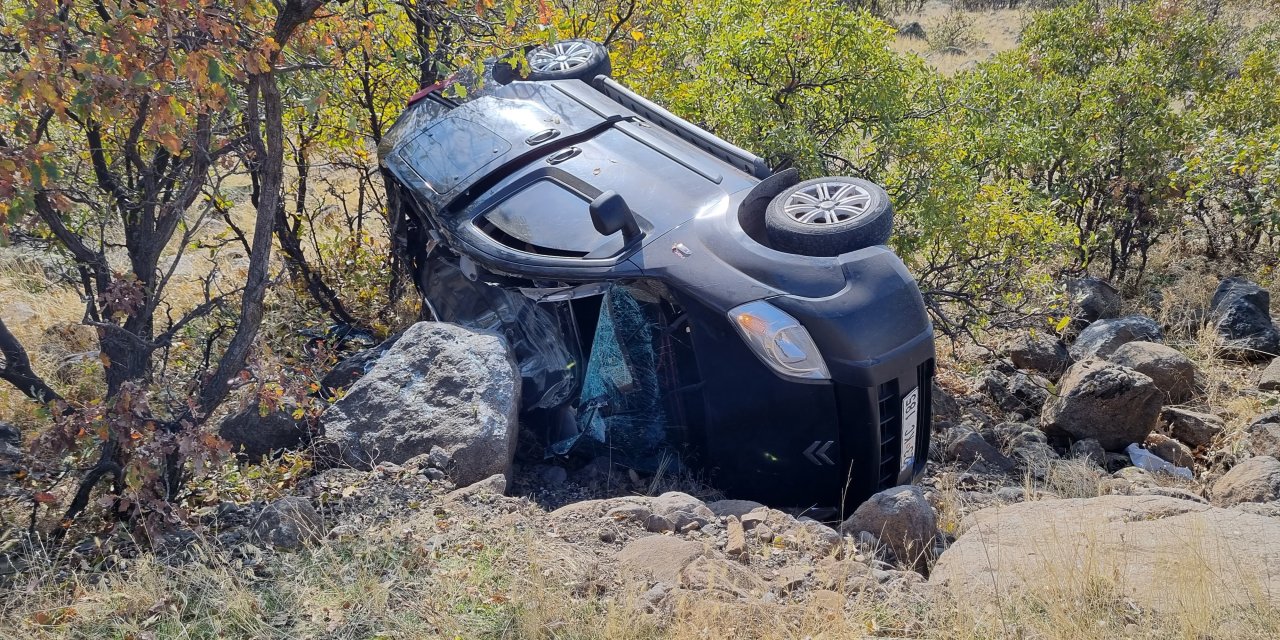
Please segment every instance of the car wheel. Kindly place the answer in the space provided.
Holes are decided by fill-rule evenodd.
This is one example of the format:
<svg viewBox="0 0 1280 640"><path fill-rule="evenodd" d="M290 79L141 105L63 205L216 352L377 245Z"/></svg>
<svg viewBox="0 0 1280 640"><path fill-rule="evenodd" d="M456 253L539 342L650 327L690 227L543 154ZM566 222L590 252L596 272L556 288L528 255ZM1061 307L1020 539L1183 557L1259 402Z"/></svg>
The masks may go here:
<svg viewBox="0 0 1280 640"><path fill-rule="evenodd" d="M765 217L766 235L772 247L778 250L801 255L830 257L887 242L891 232L893 215L889 198L882 188L868 181L849 177L826 177L801 182L777 195L768 205Z"/></svg>
<svg viewBox="0 0 1280 640"><path fill-rule="evenodd" d="M528 79L538 81L575 79L590 80L598 75L608 75L611 71L611 63L607 49L599 43L584 39L568 39L545 45L535 47L527 52L526 57L529 67Z"/></svg>

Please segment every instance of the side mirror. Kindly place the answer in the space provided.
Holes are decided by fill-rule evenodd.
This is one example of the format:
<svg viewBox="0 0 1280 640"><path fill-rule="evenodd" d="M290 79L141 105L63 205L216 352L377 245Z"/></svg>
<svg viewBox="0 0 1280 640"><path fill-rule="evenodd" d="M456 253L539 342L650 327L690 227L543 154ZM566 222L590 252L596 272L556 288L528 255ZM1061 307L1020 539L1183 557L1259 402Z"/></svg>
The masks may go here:
<svg viewBox="0 0 1280 640"><path fill-rule="evenodd" d="M607 191L601 194L590 203L589 210L594 227L600 235L609 236L621 230L625 242L629 243L633 240L640 237L641 233L634 214L621 196L613 191Z"/></svg>

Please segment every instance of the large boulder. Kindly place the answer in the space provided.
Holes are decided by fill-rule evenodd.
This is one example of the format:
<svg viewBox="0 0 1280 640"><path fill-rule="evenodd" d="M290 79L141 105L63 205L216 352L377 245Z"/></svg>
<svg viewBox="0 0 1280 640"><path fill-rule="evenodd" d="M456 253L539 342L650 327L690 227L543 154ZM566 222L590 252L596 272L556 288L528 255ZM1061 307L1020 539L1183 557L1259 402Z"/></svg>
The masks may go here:
<svg viewBox="0 0 1280 640"><path fill-rule="evenodd" d="M1162 394L1151 378L1130 368L1099 360L1086 360L1072 366L1060 382L1058 395L1049 399L1042 416L1042 428L1051 435L1079 439L1094 438L1108 451L1119 451L1131 443L1141 443L1156 426L1162 405Z"/></svg>
<svg viewBox="0 0 1280 640"><path fill-rule="evenodd" d="M1024 333L1012 339L1006 347L1006 352L1016 368L1038 372L1051 379L1057 379L1070 365L1072 361L1065 344L1054 335L1042 331Z"/></svg>
<svg viewBox="0 0 1280 640"><path fill-rule="evenodd" d="M1165 407L1161 412L1161 419L1167 426L1170 434L1178 440L1194 448L1206 447L1212 443L1213 439L1223 432L1225 425L1224 421L1215 415L1196 412L1174 407Z"/></svg>
<svg viewBox="0 0 1280 640"><path fill-rule="evenodd" d="M938 530L935 512L919 487L911 484L885 490L874 495L855 510L854 514L840 525L840 534L855 535L861 532L869 532L893 552L899 563L924 571L932 557Z"/></svg>
<svg viewBox="0 0 1280 640"><path fill-rule="evenodd" d="M218 431L219 436L231 444L235 452L252 461L256 461L275 451L291 449L295 449L306 443L312 434L306 423L293 418L289 411L282 409L262 413L256 403L226 418L219 424Z"/></svg>
<svg viewBox="0 0 1280 640"><path fill-rule="evenodd" d="M1091 324L1081 332L1069 349L1070 356L1077 362L1089 358L1105 358L1126 343L1137 341L1162 342L1163 335L1156 321L1146 316L1132 315L1120 318L1100 320Z"/></svg>
<svg viewBox="0 0 1280 640"><path fill-rule="evenodd" d="M1186 610L1217 611L1228 605L1271 610L1280 604L1280 520L1168 497L1107 495L1098 498L1036 501L983 509L963 520L957 541L939 557L929 582L944 585L965 605L983 610L1018 597L1059 602L1096 597L1098 584L1114 585L1117 597L1132 599L1139 607L1173 614ZM1180 589L1168 589L1169 584L1181 585Z"/></svg>
<svg viewBox="0 0 1280 640"><path fill-rule="evenodd" d="M1270 315L1270 296L1267 290L1244 278L1235 277L1222 280L1212 299L1209 321L1217 333L1224 341L1227 352L1234 357L1250 361L1263 360L1280 354L1280 332L1274 324Z"/></svg>
<svg viewBox="0 0 1280 640"><path fill-rule="evenodd" d="M1114 363L1131 368L1152 378L1158 388L1164 393L1169 404L1183 403L1194 395L1196 386L1197 368L1189 358L1177 350L1162 344L1144 341L1135 341L1121 345L1107 359Z"/></svg>
<svg viewBox="0 0 1280 640"><path fill-rule="evenodd" d="M1259 503L1280 500L1280 460L1269 456L1258 456L1244 460L1215 481L1211 488L1211 497L1214 504L1225 507L1243 503Z"/></svg>
<svg viewBox="0 0 1280 640"><path fill-rule="evenodd" d="M445 470L456 485L466 486L500 473L510 478L518 425L520 376L503 338L495 334L478 332L447 323L421 322L413 325L322 417L324 436L336 444L345 463L365 470L382 461L401 464L423 453L446 459Z"/></svg>
<svg viewBox="0 0 1280 640"><path fill-rule="evenodd" d="M1121 296L1115 288L1104 280L1094 277L1085 277L1067 281L1066 287L1070 302L1069 313L1073 320L1082 321L1077 324L1089 324L1101 319L1110 319L1119 316L1122 304Z"/></svg>

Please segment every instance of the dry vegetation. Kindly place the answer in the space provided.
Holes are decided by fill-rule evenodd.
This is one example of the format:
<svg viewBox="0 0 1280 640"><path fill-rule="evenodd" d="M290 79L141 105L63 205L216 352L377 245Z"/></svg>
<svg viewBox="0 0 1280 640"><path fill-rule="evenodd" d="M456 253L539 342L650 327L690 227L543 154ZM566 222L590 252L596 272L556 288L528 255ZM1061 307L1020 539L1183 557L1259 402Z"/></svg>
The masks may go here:
<svg viewBox="0 0 1280 640"><path fill-rule="evenodd" d="M511 499L512 513L495 521L463 509L445 519L437 502L409 507L384 501L371 507L380 522L290 554L259 550L252 559L200 535L166 552L100 556L90 551L63 558L22 534L28 511L11 509L0 515L0 550L14 554L11 566L0 566L0 637L65 638L508 638L642 639L906 637L948 639L1025 638L1064 640L1095 638L1280 638L1280 613L1245 583L1229 606L1206 596L1201 578L1190 568L1164 585L1173 599L1199 605L1161 612L1140 609L1124 596L1123 557L1090 557L1082 563L1045 548L1043 569L1023 595L1005 595L981 610L962 605L947 590L926 585L882 597L856 593L839 602L801 596L773 603L742 604L707 593L680 597L655 608L638 585L599 560L608 548L583 549L550 534L547 512L527 499ZM96 335L80 324L85 309L77 288L50 273L67 266L8 248L0 250L0 317L32 354L34 370L58 384L70 401L86 403L103 395L100 364L96 359ZM1160 274L1159 299L1132 299L1133 311L1150 314L1171 330L1167 341L1200 365L1205 393L1192 408L1213 407L1228 424L1219 447L1228 459L1239 450L1243 426L1276 399L1244 392L1255 383L1258 368L1223 360L1212 332L1192 331L1221 276L1210 264L1190 264L1178 249L1153 254L1148 272ZM897 39L895 50L921 54L935 69L950 74L1015 46L1027 12L1023 8L954 12L951 3L929 1L920 12L894 16L898 24L919 20L932 40ZM1046 493L1065 498L1105 495L1104 475L1086 462L1054 461L1043 479L1028 475L1022 488L1030 501ZM319 315L289 295L271 295L274 311L262 341L284 358L297 345L296 324L318 321ZM166 292L165 302L179 315L199 304L211 263L206 252L185 249L184 267ZM955 473L934 477L941 530L954 535L973 508ZM0 386L0 417L32 433L49 419L40 407L7 386ZM967 346L957 349L939 378L945 384L959 384L985 355ZM288 492L297 478L277 469L262 471L276 493ZM244 264L226 260L221 276L231 283L243 278ZM119 526L110 530L110 546L140 546ZM468 534L442 547L432 539L452 528ZM243 224L252 219L253 207L240 201L232 214ZM1280 299L1280 281L1262 274L1275 299ZM326 512L326 529L346 523L341 515ZM42 522L58 514L36 504ZM221 223L210 223L208 236L227 230ZM653 480L652 494L669 488L659 478ZM233 485L238 469L218 479ZM179 248L171 245L164 254L172 260ZM1190 538L1189 549L1208 543ZM83 465L89 451L72 460ZM307 256L319 258L318 244Z"/></svg>

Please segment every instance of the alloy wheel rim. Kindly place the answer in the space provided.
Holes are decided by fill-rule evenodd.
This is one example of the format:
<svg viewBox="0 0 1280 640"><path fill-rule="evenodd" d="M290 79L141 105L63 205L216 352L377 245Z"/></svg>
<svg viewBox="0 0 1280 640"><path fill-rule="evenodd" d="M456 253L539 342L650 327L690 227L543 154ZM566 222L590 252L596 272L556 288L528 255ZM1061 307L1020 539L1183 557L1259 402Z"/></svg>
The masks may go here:
<svg viewBox="0 0 1280 640"><path fill-rule="evenodd" d="M785 213L794 220L802 224L813 225L826 225L851 221L865 217L870 210L871 196L867 190L857 184L846 182L820 182L793 192L788 198L784 206Z"/></svg>
<svg viewBox="0 0 1280 640"><path fill-rule="evenodd" d="M561 41L546 47L540 47L532 52L527 59L533 71L544 72L559 72L576 70L585 66L590 62L591 50L585 43L578 41Z"/></svg>

